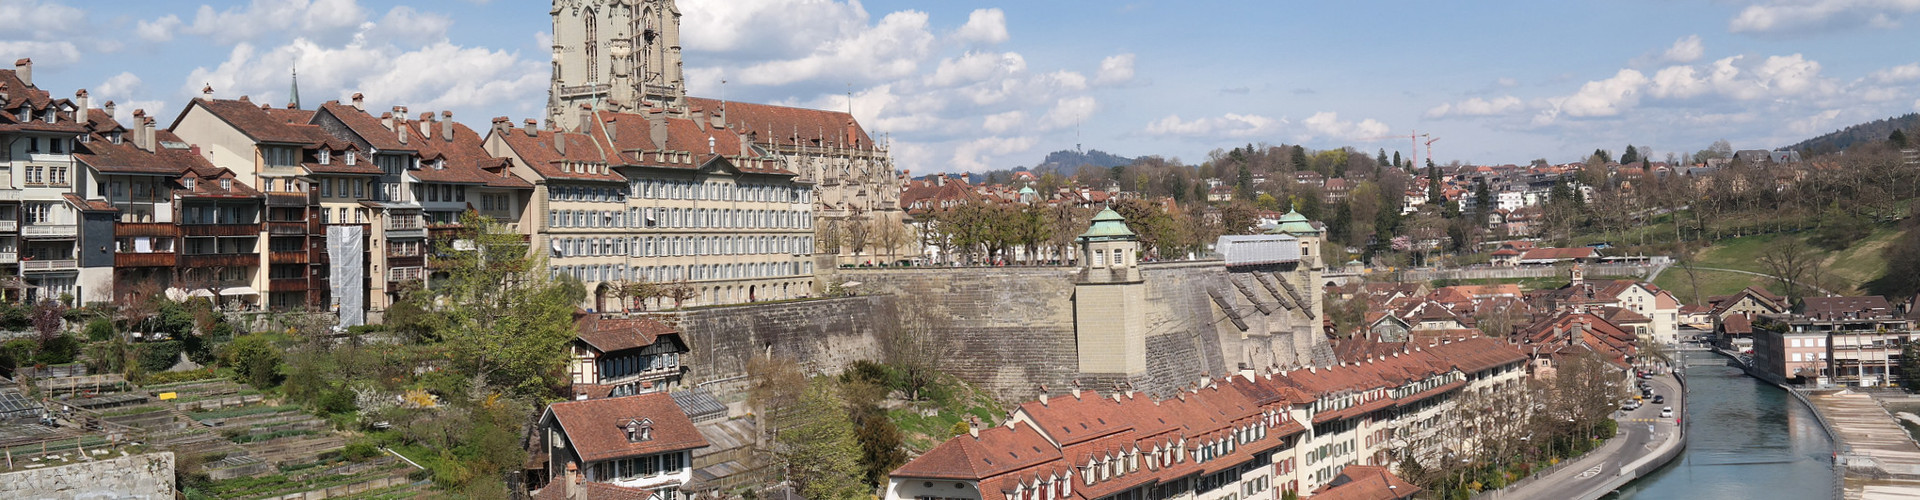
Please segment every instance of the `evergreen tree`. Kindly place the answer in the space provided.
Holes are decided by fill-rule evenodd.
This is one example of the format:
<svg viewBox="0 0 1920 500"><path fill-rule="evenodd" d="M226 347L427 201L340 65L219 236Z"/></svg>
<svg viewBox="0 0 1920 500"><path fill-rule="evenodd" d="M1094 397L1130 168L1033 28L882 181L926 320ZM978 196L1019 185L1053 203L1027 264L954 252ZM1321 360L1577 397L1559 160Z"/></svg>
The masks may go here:
<svg viewBox="0 0 1920 500"><path fill-rule="evenodd" d="M1603 149L1596 149L1590 158L1598 158L1601 163L1612 163L1612 157L1610 152Z"/></svg>
<svg viewBox="0 0 1920 500"><path fill-rule="evenodd" d="M1400 152L1397 151L1393 153L1391 166L1395 168L1401 168L1402 158Z"/></svg>
<svg viewBox="0 0 1920 500"><path fill-rule="evenodd" d="M1388 164L1388 159L1384 150L1384 148L1380 148L1378 154L1376 158L1376 166L1383 166Z"/></svg>
<svg viewBox="0 0 1920 500"><path fill-rule="evenodd" d="M1490 188L1484 178L1476 180L1475 197L1475 208L1474 212L1475 220L1479 227L1485 227L1488 222L1490 213L1495 209Z"/></svg>
<svg viewBox="0 0 1920 500"><path fill-rule="evenodd" d="M1889 136L1888 139L1896 148L1906 148L1908 145L1908 140L1903 131L1899 129L1895 129Z"/></svg>
<svg viewBox="0 0 1920 500"><path fill-rule="evenodd" d="M1247 164L1243 163L1239 165L1236 182L1236 195L1240 200L1250 199L1253 188L1253 177L1250 169Z"/></svg>
<svg viewBox="0 0 1920 500"><path fill-rule="evenodd" d="M1445 202L1444 196L1442 190L1442 183L1438 168L1429 164L1427 175L1428 185L1428 203L1437 205Z"/></svg>
<svg viewBox="0 0 1920 500"><path fill-rule="evenodd" d="M1620 159L1620 163L1625 164L1629 164L1642 160L1640 154L1635 146L1629 144L1626 148Z"/></svg>
<svg viewBox="0 0 1920 500"><path fill-rule="evenodd" d="M1306 151L1301 145L1293 145L1290 152L1291 161L1295 171L1305 171L1310 170Z"/></svg>

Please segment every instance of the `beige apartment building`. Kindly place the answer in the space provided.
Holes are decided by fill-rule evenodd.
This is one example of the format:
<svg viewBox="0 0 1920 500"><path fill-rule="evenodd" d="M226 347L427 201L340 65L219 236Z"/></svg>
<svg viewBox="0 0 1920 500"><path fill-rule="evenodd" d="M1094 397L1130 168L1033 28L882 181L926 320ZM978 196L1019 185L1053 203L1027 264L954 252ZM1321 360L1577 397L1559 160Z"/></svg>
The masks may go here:
<svg viewBox="0 0 1920 500"><path fill-rule="evenodd" d="M600 112L582 109L578 121L589 126L572 130L539 129L531 123L515 128L504 118L496 119L486 142L488 153L511 160L513 172L534 185L525 227L532 228L534 246L546 252L551 273L579 278L591 292L584 307L599 312L629 310L616 286L629 280L662 283L685 281L695 294L680 305L717 305L813 296L811 189L776 161L743 140L721 120L696 113L684 118L659 110L644 114ZM645 308L673 307L672 300L658 297Z"/></svg>
<svg viewBox="0 0 1920 500"><path fill-rule="evenodd" d="M777 163L812 191L807 196L818 228L851 224L900 224L904 217L899 201L903 183L895 174L887 148L869 135L847 110L831 111L688 97L682 71L680 13L674 0L555 0L550 11L553 22L553 66L546 120L549 128L576 130L581 126L581 106L608 113L649 113L656 109L668 115L723 125L756 150L755 156ZM876 255L914 252L883 251L870 244L861 253L831 242L819 245L825 265L880 261Z"/></svg>

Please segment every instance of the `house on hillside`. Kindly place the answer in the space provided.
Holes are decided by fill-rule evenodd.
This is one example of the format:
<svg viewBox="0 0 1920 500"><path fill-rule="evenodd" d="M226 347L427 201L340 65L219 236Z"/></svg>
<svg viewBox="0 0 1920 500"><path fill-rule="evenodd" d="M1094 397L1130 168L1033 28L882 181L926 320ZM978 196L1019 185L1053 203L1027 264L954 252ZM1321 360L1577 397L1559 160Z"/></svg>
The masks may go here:
<svg viewBox="0 0 1920 500"><path fill-rule="evenodd" d="M686 368L681 362L690 349L677 330L666 324L650 318L619 318L598 314L576 313L577 338L570 345L571 360L570 369L575 397L594 398L615 397L668 390L679 385Z"/></svg>
<svg viewBox="0 0 1920 500"><path fill-rule="evenodd" d="M562 499L579 498L574 492L593 491L623 495L604 497L655 500L675 500L683 498L680 489L692 479L691 452L709 445L684 411L667 392L655 392L641 395L563 402L550 405L538 421L546 458L546 478L535 478L530 482L542 487L532 492L535 499Z"/></svg>

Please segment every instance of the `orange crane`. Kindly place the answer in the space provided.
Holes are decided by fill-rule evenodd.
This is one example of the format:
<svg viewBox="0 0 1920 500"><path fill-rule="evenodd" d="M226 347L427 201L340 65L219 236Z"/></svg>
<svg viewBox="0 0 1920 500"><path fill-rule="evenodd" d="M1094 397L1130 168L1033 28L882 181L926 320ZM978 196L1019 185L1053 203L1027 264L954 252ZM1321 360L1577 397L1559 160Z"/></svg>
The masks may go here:
<svg viewBox="0 0 1920 500"><path fill-rule="evenodd" d="M1410 148L1407 159L1411 163L1414 158L1418 157L1420 144L1419 139L1425 137L1429 137L1431 134L1421 134L1416 130L1412 130L1407 137L1410 139ZM1393 136L1381 136L1371 137L1360 139L1366 141L1370 141L1390 139L1396 139L1403 136L1391 135ZM1432 141L1427 142L1430 145Z"/></svg>

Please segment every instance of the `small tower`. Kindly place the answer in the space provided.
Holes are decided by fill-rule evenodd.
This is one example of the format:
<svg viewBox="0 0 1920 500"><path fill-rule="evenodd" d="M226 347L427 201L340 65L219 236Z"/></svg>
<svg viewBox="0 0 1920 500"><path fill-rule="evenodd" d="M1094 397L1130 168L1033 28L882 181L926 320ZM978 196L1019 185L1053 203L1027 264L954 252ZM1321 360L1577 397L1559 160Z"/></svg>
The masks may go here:
<svg viewBox="0 0 1920 500"><path fill-rule="evenodd" d="M1300 241L1302 262L1307 264L1310 268L1316 270L1323 269L1324 265L1319 248L1324 238L1324 231L1315 226L1303 215L1294 210L1291 211L1280 218L1276 227L1268 232L1271 234L1287 234L1295 237Z"/></svg>
<svg viewBox="0 0 1920 500"><path fill-rule="evenodd" d="M1077 275L1074 298L1075 324L1080 373L1135 375L1145 373L1146 294L1137 259L1139 248L1138 238L1126 225L1123 217L1109 208L1096 215L1089 229L1077 238L1080 251L1080 271Z"/></svg>

